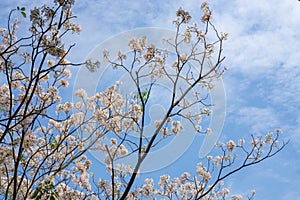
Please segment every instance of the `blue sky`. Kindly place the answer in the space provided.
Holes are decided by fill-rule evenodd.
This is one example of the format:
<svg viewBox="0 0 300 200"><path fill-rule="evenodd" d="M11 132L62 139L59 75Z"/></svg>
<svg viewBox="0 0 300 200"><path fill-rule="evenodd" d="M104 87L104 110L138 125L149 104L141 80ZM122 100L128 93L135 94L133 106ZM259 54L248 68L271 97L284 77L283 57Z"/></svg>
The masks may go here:
<svg viewBox="0 0 300 200"><path fill-rule="evenodd" d="M225 64L230 68L223 78L227 97L227 113L221 139L238 138L246 138L252 133L265 133L276 128L283 129L285 138L290 139L290 144L277 156L256 167L247 169L228 179L227 182L232 192L246 194L253 188L257 191L256 199L298 199L300 188L300 81L300 66L299 62L300 54L300 34L299 30L300 24L300 3L296 0L288 0L284 1L278 0L269 1L255 0L210 0L210 4L213 11L213 20L219 30L229 33L229 39L224 46ZM134 28L151 27L173 28L172 22L176 10L181 7L191 12L192 16L199 19L201 14L199 9L202 1L194 0L188 1L156 0L152 1L142 0L137 1L105 0L100 1L90 0L76 2L74 13L78 16L77 22L82 26L82 34L71 39L78 44L72 53L70 60L82 61L95 46L111 36ZM19 0L21 1L2 0L0 4L1 11L0 20L5 19L10 8L14 8L18 5L25 5L30 7L33 1ZM176 170L171 167L161 170L162 173L170 172L175 174ZM190 161L183 157L176 166L185 167L181 163ZM196 166L186 166L193 170ZM186 153L193 153L191 149Z"/></svg>

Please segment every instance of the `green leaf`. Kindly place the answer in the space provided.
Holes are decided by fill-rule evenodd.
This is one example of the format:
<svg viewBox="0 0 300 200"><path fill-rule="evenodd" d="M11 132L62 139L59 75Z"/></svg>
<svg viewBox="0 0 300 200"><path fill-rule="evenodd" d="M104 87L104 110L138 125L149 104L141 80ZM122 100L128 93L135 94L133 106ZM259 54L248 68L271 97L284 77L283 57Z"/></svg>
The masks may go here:
<svg viewBox="0 0 300 200"><path fill-rule="evenodd" d="M21 14L25 19L26 17L26 13L22 11Z"/></svg>
<svg viewBox="0 0 300 200"><path fill-rule="evenodd" d="M23 7L19 10L24 11L25 11L25 7Z"/></svg>
<svg viewBox="0 0 300 200"><path fill-rule="evenodd" d="M50 138L49 145L50 143L50 148L53 149L55 149L58 145L55 139L56 138L51 137L53 138Z"/></svg>
<svg viewBox="0 0 300 200"><path fill-rule="evenodd" d="M30 198L36 198L34 199L38 198L38 194L40 193L40 189L41 188L37 187L32 197Z"/></svg>
<svg viewBox="0 0 300 200"><path fill-rule="evenodd" d="M55 197L54 196L50 196L50 200L55 200Z"/></svg>
<svg viewBox="0 0 300 200"><path fill-rule="evenodd" d="M26 159L23 155L20 160L21 162L25 162L26 160Z"/></svg>

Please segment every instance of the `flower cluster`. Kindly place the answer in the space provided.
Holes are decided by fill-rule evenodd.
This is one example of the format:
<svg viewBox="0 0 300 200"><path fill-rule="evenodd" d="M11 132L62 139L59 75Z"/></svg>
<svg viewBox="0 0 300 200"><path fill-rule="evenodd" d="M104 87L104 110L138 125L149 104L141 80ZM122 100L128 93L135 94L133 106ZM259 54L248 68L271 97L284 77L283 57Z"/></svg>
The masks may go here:
<svg viewBox="0 0 300 200"><path fill-rule="evenodd" d="M134 52L134 56L132 66L133 66L137 65L141 67L148 66L150 69L150 73L146 72L145 78L150 76L152 80L156 78L163 78L164 73L165 73L164 69L166 61L167 55L167 53L157 48L152 44L147 44L147 40L145 36L140 38L133 38L129 40L128 45L130 49ZM124 60L126 60L128 56L120 51L118 52L117 61L112 61L110 58L109 52L105 49L103 52L103 59L105 62L109 62L113 67L114 68L118 68L120 67L128 70L130 68L124 65ZM145 71L143 70L137 70L136 72L140 71L140 73L145 73ZM138 74L138 76L143 76L143 74Z"/></svg>
<svg viewBox="0 0 300 200"><path fill-rule="evenodd" d="M208 1L207 3L206 1L202 3L201 8L203 10L202 21L204 23L208 22L212 17L212 13L208 6Z"/></svg>
<svg viewBox="0 0 300 200"><path fill-rule="evenodd" d="M13 102L13 98L9 97L11 96L9 90L8 85L4 84L0 86L0 108L1 108L0 112L5 110L9 109L9 107L11 104L11 99Z"/></svg>
<svg viewBox="0 0 300 200"><path fill-rule="evenodd" d="M172 134L176 135L181 131L183 130L183 127L180 123L180 121L172 121L171 132Z"/></svg>
<svg viewBox="0 0 300 200"><path fill-rule="evenodd" d="M232 140L231 140L227 142L227 147L228 151L232 152L236 146L235 142Z"/></svg>
<svg viewBox="0 0 300 200"><path fill-rule="evenodd" d="M91 163L91 161L89 160L87 160L86 156L82 156L80 160L75 161L75 167L73 169L74 172L80 172L79 176L75 178L73 178L73 183L78 185L82 188L84 188L88 191L92 190L91 189L91 186L89 182L89 173L88 175L87 170L89 170Z"/></svg>
<svg viewBox="0 0 300 200"><path fill-rule="evenodd" d="M147 43L146 37L142 37L138 39L134 38L130 39L128 43L128 45L131 49L132 50L139 52L141 54L146 48L146 41Z"/></svg>
<svg viewBox="0 0 300 200"><path fill-rule="evenodd" d="M180 23L189 23L191 19L191 17L189 13L190 12L184 11L184 10L180 8L176 13L177 16L179 20L177 21Z"/></svg>
<svg viewBox="0 0 300 200"><path fill-rule="evenodd" d="M229 196L230 192L228 188L222 188L224 182L221 182L217 185L219 189L212 190L209 194L202 197L201 194L205 193L205 184L198 180L197 177L191 178L190 173L185 172L178 178L171 179L169 175L164 175L160 176L158 183L158 188L156 188L153 179L145 179L145 183L141 187L141 188L135 191L130 194L133 199L140 199L137 197L146 198L151 198L156 199L160 198L165 199L172 199L174 194L177 198L184 199L189 199L194 198L197 196L202 199L217 199L222 198L224 199Z"/></svg>
<svg viewBox="0 0 300 200"><path fill-rule="evenodd" d="M197 175L201 176L202 180L202 181L207 183L211 178L211 176L209 172L203 167L201 163L200 162L197 166L197 170L196 171Z"/></svg>

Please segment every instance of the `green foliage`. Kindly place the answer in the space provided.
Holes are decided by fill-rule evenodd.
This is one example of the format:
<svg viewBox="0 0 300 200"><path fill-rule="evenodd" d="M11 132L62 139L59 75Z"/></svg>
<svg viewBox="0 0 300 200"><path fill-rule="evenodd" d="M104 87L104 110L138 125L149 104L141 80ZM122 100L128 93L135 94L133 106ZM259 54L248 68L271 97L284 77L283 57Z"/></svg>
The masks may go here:
<svg viewBox="0 0 300 200"><path fill-rule="evenodd" d="M17 9L25 19L26 17L26 16L25 9L26 11L25 7L21 7L21 8L18 6L17 5Z"/></svg>
<svg viewBox="0 0 300 200"><path fill-rule="evenodd" d="M26 162L26 157L22 156L20 160L20 162Z"/></svg>
<svg viewBox="0 0 300 200"><path fill-rule="evenodd" d="M46 199L45 198L45 196L47 200L55 200L58 196L57 190L56 192L55 190L55 186L49 181L45 181L44 185L41 187L37 187L32 197L30 197L36 200Z"/></svg>
<svg viewBox="0 0 300 200"><path fill-rule="evenodd" d="M145 103L146 103L149 97L150 93L151 92L147 89L149 88L146 88L145 91L141 92L141 94L140 96L138 92L134 97L138 102L139 100ZM143 108L143 107L141 103L140 106L142 110Z"/></svg>
<svg viewBox="0 0 300 200"><path fill-rule="evenodd" d="M56 138L51 137L49 142L51 149L55 149L58 145L58 144L55 139Z"/></svg>
<svg viewBox="0 0 300 200"><path fill-rule="evenodd" d="M148 98L149 94L149 92L147 88L146 89L144 92L141 92L141 95L137 94L133 97L137 100L143 100L141 101L146 102Z"/></svg>

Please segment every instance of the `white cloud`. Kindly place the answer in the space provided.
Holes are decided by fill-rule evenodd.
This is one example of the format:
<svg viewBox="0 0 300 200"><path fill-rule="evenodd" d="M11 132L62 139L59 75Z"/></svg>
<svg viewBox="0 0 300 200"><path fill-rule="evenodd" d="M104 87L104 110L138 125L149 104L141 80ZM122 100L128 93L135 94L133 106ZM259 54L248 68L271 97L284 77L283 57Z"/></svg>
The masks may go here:
<svg viewBox="0 0 300 200"><path fill-rule="evenodd" d="M176 10L180 7L190 10L194 13L198 13L197 18L199 20L200 7L201 1L197 1L187 2L182 0L180 1L149 1L145 0L135 1L107 1L109 0L101 1L92 0L88 3L81 1L77 1L75 8L75 13L78 17L78 21L82 26L82 31L81 36L76 40L80 50L73 53L75 58L85 59L82 53L83 49L88 52L98 44L112 36L131 29L143 27L160 27L175 30L172 22L175 18Z"/></svg>
<svg viewBox="0 0 300 200"><path fill-rule="evenodd" d="M238 124L246 126L248 126L251 128L251 132L258 133L263 133L269 130L271 130L277 127L280 123L273 109L271 108L266 108L248 107L244 107L238 109L235 120Z"/></svg>
<svg viewBox="0 0 300 200"><path fill-rule="evenodd" d="M271 73L273 68L281 63L294 63L299 55L298 47L300 46L299 33L298 29L300 25L300 3L296 1L262 1L256 0L248 1L222 1L214 4L217 8L215 15L216 22L221 28L229 33L231 37L225 48L225 52L228 56L227 62L233 69L247 74L251 73L252 75L263 74L271 69ZM224 8L219 5L220 4L224 5Z"/></svg>

